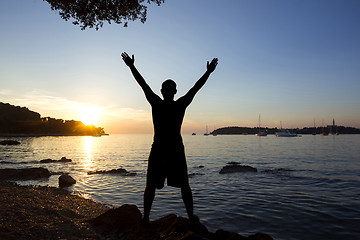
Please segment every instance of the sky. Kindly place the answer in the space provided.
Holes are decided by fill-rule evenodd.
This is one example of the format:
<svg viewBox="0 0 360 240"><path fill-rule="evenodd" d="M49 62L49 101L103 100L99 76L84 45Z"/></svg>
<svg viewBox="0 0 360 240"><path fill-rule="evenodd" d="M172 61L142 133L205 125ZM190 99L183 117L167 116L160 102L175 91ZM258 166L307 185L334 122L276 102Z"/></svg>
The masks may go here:
<svg viewBox="0 0 360 240"><path fill-rule="evenodd" d="M161 83L168 78L173 79L178 85L177 98L185 94L206 71L206 63L216 56L219 60L218 66L187 110L182 130L183 134L204 133L207 125L209 130L229 126L257 127L261 113L261 126L292 128L317 126L332 124L333 118L338 125L360 127L360 0L229 0L225 1L205 0L166 0L160 7L155 4L148 5L147 22L129 22L127 29L121 25L105 23L103 28L82 30L68 21L62 20L56 11L52 11L48 3L41 0L1 0L0 8L0 101L19 106L25 106L41 115L70 120L83 120L105 128L107 133L152 133L151 109L138 85L119 55L124 51L135 56L135 65L155 93L160 94Z"/></svg>

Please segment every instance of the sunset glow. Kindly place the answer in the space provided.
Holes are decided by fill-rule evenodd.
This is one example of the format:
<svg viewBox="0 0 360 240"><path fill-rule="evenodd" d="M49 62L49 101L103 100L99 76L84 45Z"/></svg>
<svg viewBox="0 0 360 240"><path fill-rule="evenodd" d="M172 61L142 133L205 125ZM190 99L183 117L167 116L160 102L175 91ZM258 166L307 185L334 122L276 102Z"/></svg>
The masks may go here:
<svg viewBox="0 0 360 240"><path fill-rule="evenodd" d="M95 127L98 123L100 118L100 109L95 107L82 107L79 112L80 121L84 123L86 125L95 125Z"/></svg>
<svg viewBox="0 0 360 240"><path fill-rule="evenodd" d="M360 29L357 24L360 20L360 1L353 0L345 1L326 0L318 1L258 1L230 1L225 4L220 1L167 1L162 6L150 5L148 20L144 23L130 21L127 29L117 24L105 24L100 30L91 29L81 30L79 26L63 20L51 9L46 1L0 1L0 23L2 31L0 65L0 102L28 108L44 117L48 116L59 119L80 121L87 125L103 127L108 134L123 133L129 134L147 133L152 134L151 107L131 72L121 58L120 54L125 51L135 57L135 65L155 94L161 96L160 88L163 81L170 78L178 84L175 99L185 95L206 70L206 62L216 57L220 60L217 69L206 84L196 96L186 113L182 130L184 134L203 133L207 124L210 130L230 126L256 127L261 113L261 125L265 127L280 127L280 120L283 128L312 127L315 118L317 127L331 124L334 118L337 125L360 128L360 80Z"/></svg>

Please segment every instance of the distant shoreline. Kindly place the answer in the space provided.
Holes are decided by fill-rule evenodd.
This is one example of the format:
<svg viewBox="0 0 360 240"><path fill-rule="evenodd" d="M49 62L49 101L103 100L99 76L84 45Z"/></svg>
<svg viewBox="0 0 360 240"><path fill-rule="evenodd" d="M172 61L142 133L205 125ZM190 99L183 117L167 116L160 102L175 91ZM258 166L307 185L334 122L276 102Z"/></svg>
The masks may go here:
<svg viewBox="0 0 360 240"><path fill-rule="evenodd" d="M10 133L8 134L0 133L0 137L42 137L51 136L55 137L66 136L89 136L98 137L105 136L109 136L109 134L102 134L96 135L98 134L93 135L87 134L31 134L23 133L25 134L20 133L14 134Z"/></svg>
<svg viewBox="0 0 360 240"><path fill-rule="evenodd" d="M322 134L331 135L341 134L339 135L348 134L360 134L360 129L352 127L339 126L335 125L329 125L325 127L315 127L293 128L287 128L290 132L303 135L309 135L313 134L318 135ZM228 127L218 128L209 134L216 135L238 135L255 134L261 131L265 132L268 134L274 134L277 132L283 130L280 128L273 128L263 127L259 129L259 127L245 127L232 126Z"/></svg>

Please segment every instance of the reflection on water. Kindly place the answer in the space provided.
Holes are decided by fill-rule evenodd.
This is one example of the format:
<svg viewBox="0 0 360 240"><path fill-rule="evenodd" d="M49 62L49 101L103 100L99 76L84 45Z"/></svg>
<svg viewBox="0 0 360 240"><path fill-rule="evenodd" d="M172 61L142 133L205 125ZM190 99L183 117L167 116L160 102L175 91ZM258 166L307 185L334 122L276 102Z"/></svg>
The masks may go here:
<svg viewBox="0 0 360 240"><path fill-rule="evenodd" d="M88 137L84 137L84 145L85 155L83 159L82 160L81 164L83 165L83 169L86 171L90 171L92 166L92 156L93 144L94 138L90 136L86 136Z"/></svg>
<svg viewBox="0 0 360 240"><path fill-rule="evenodd" d="M193 190L195 211L205 225L212 231L221 228L247 235L260 231L270 234L277 240L318 239L356 239L360 234L359 220L360 212L360 175L360 135L344 135L327 137L317 136L305 136L297 138L279 138L270 135L263 138L252 136L228 136L206 137L199 136L184 136L189 173L200 173L190 178L190 184ZM0 145L0 161L15 162L22 164L1 164L0 168L15 167L45 167L54 172L69 172L77 181L72 190L80 193L85 197L111 205L135 204L142 208L142 195L145 184L147 161L152 139L152 135L114 135L100 138L88 137L57 137L19 138L21 145L12 147ZM153 219L172 213L186 216L179 190L174 188L166 187L157 192L151 215ZM256 173L222 175L218 172L226 163L233 161L255 167L260 171ZM108 174L87 175L87 171L116 169L121 167L138 174L134 177L126 177ZM39 160L49 158L58 160L62 157L72 158L73 163L39 165ZM58 175L54 175L47 182L34 182L30 183L54 186L58 186ZM276 171L264 173L261 170L287 169L292 171Z"/></svg>

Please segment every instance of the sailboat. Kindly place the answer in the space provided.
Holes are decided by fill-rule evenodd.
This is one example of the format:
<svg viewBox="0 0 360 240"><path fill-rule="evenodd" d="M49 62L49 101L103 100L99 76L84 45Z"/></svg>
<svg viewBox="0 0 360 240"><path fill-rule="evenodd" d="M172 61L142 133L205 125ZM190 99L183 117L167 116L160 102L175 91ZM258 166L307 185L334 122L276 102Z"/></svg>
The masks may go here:
<svg viewBox="0 0 360 240"><path fill-rule="evenodd" d="M324 121L323 119L322 121L322 126L323 124L322 129L322 133L319 134L322 136L328 136L328 133L325 132Z"/></svg>
<svg viewBox="0 0 360 240"><path fill-rule="evenodd" d="M313 131L312 135L316 135L316 131L315 118L314 119L314 133Z"/></svg>
<svg viewBox="0 0 360 240"><path fill-rule="evenodd" d="M267 136L267 133L266 132L262 132L261 130L260 123L260 113L259 116L259 123L258 124L259 132L254 135L259 136Z"/></svg>
<svg viewBox="0 0 360 240"><path fill-rule="evenodd" d="M209 136L208 127L206 124L206 133L205 131L204 136Z"/></svg>

